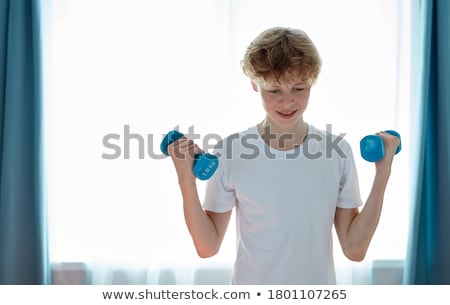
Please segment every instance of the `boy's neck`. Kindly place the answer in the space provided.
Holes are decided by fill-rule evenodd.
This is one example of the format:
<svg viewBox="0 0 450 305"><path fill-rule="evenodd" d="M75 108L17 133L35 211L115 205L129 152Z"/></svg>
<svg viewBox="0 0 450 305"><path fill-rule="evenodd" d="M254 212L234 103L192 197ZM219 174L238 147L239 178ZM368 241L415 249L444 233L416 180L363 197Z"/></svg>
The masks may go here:
<svg viewBox="0 0 450 305"><path fill-rule="evenodd" d="M259 124L258 125L258 130L261 136L266 143L273 148L281 150L290 150L295 148L299 146L304 143L308 134L309 130L309 125L302 120L301 119L298 123L291 127L285 127L277 125L270 121L266 119Z"/></svg>

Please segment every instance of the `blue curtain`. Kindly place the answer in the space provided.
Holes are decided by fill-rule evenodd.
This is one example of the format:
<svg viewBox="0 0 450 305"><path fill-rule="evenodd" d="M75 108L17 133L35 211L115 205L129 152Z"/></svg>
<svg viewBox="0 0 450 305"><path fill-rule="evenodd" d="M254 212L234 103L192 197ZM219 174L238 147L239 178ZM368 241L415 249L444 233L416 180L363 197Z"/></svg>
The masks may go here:
<svg viewBox="0 0 450 305"><path fill-rule="evenodd" d="M47 284L49 280L47 257L44 202L42 187L42 169L41 104L42 100L41 77L41 57L39 7L38 0L0 0L0 284Z"/></svg>
<svg viewBox="0 0 450 305"><path fill-rule="evenodd" d="M419 139L417 145L418 155L417 188L408 257L405 275L406 284L450 284L450 0L428 0L416 2L420 13L412 21L419 21L420 28L413 32L419 35L417 39L421 42L421 52L416 53L419 57L414 60L413 64L419 65L418 74L420 78L420 102L418 128Z"/></svg>

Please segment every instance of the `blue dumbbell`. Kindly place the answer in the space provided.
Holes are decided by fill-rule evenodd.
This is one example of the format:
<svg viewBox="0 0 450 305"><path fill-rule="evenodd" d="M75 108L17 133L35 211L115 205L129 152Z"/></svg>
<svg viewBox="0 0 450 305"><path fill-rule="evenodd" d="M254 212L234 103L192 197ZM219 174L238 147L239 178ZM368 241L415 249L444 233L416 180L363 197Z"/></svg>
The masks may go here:
<svg viewBox="0 0 450 305"><path fill-rule="evenodd" d="M360 149L362 158L370 162L377 162L383 158L385 153L383 140L380 136L376 135L368 135L363 138L360 142ZM397 137L400 141L395 154L399 153L401 149L401 140L400 135L398 132L391 130L384 131Z"/></svg>
<svg viewBox="0 0 450 305"><path fill-rule="evenodd" d="M216 170L219 164L217 156L207 153L202 153L195 156L193 171L194 172L194 176L201 180L206 180L210 178ZM167 156L170 156L167 149L170 144L176 141L184 136L181 132L174 130L168 133L164 138L161 143L160 148L163 153Z"/></svg>

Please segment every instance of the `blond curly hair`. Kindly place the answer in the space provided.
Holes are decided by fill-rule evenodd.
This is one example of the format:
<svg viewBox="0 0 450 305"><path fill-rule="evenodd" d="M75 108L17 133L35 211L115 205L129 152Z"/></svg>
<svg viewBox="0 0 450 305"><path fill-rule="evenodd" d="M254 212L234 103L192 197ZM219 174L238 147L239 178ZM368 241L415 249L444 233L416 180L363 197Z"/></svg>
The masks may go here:
<svg viewBox="0 0 450 305"><path fill-rule="evenodd" d="M253 40L248 47L241 63L242 68L245 74L254 82L263 84L269 82L279 81L287 76L292 79L300 79L305 82L308 86L312 86L317 80L321 67L321 58L315 46L312 41L305 32L299 29L280 27L274 27L264 31Z"/></svg>

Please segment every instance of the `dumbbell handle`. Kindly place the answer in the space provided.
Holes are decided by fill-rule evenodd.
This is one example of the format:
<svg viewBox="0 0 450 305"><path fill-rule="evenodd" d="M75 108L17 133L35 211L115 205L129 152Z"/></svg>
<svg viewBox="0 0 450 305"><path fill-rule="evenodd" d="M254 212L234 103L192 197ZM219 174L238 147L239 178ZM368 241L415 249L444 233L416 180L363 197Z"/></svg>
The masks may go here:
<svg viewBox="0 0 450 305"><path fill-rule="evenodd" d="M196 154L194 162L193 170L195 177L201 180L207 180L213 175L216 170L218 166L218 158L214 155L207 153ZM161 150L166 156L170 156L167 149L170 144L178 140L184 136L182 133L176 130L172 130L163 139L160 145Z"/></svg>
<svg viewBox="0 0 450 305"><path fill-rule="evenodd" d="M380 136L376 135L368 135L363 138L360 142L360 150L362 158L370 162L377 162L383 158L385 153L384 148L384 144L383 140ZM386 130L386 132L399 138L400 142L395 153L396 154L401 151L401 138L399 133L393 130Z"/></svg>

